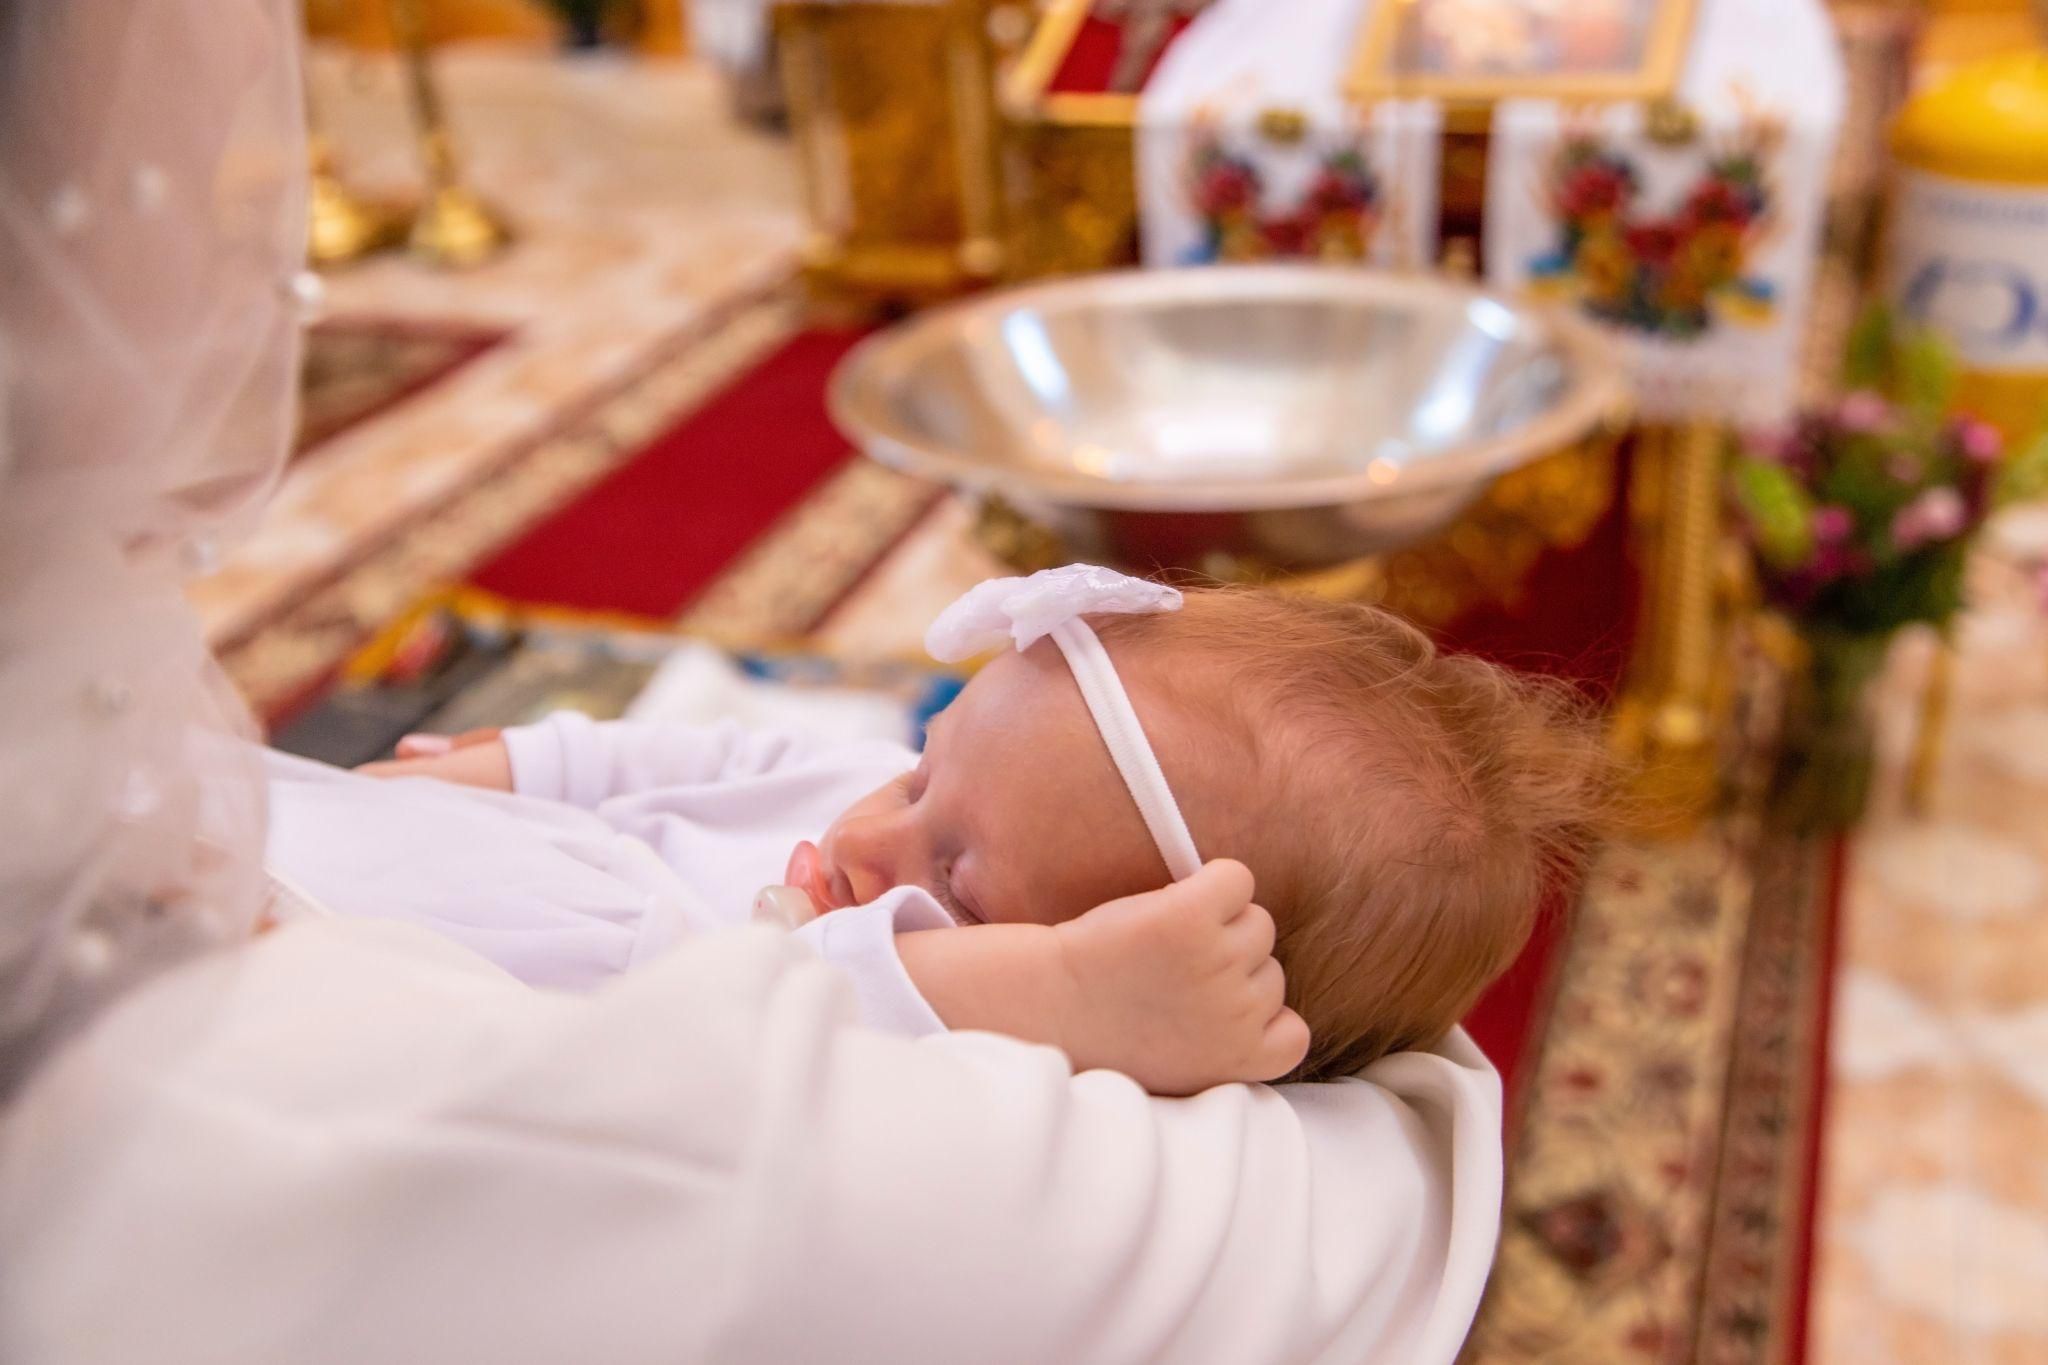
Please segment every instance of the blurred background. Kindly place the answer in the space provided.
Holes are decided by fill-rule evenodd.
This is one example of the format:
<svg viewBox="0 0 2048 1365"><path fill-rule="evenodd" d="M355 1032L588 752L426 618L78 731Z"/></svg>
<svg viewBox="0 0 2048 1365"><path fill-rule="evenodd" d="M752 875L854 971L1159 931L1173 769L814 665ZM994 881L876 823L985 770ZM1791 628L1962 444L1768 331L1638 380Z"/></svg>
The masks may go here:
<svg viewBox="0 0 2048 1365"><path fill-rule="evenodd" d="M959 685L918 647L931 614L980 577L1088 558L1380 602L1461 649L1574 679L1608 712L1632 790L1609 845L1470 1024L1512 1097L1504 1250L1468 1354L1473 1361L2048 1362L2048 444L2048 64L2035 14L2017 0L807 0L307 0L311 260L325 288L309 327L297 449L263 524L191 589L218 653L279 746L347 764L382 756L402 733L517 722L564 705L602 715L791 710L910 732Z"/></svg>

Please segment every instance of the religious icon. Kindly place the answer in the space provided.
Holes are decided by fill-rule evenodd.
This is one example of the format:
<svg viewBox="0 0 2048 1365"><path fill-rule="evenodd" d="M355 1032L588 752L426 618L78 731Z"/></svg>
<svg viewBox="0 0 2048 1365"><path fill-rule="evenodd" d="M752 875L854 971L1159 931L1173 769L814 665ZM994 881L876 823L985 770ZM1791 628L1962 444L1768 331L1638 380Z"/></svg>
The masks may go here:
<svg viewBox="0 0 2048 1365"><path fill-rule="evenodd" d="M1483 103L1516 95L1554 95L1611 98L1654 98L1672 89L1692 22L1693 0L1408 0L1375 6L1364 32L1349 87L1360 100L1405 94Z"/></svg>
<svg viewBox="0 0 2048 1365"><path fill-rule="evenodd" d="M1414 5L1399 48L1403 65L1411 70L1451 74L1498 74L1618 72L1639 64L1657 6L1654 0L1424 0Z"/></svg>

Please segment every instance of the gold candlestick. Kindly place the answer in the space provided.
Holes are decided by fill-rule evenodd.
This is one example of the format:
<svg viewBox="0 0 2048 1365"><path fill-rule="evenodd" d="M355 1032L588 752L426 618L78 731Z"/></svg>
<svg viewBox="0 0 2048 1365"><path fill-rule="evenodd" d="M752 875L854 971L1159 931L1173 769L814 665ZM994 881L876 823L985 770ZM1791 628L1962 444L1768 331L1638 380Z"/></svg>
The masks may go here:
<svg viewBox="0 0 2048 1365"><path fill-rule="evenodd" d="M392 0L393 25L407 68L409 96L418 130L426 177L426 195L411 227L408 242L412 254L437 267L460 269L482 264L509 244L512 234L503 219L461 181L452 140L432 69L418 0Z"/></svg>
<svg viewBox="0 0 2048 1365"><path fill-rule="evenodd" d="M394 242L403 232L403 218L386 207L363 199L350 190L336 173L332 151L325 137L317 131L308 132L309 187L308 220L308 262L316 268L330 268L351 263Z"/></svg>

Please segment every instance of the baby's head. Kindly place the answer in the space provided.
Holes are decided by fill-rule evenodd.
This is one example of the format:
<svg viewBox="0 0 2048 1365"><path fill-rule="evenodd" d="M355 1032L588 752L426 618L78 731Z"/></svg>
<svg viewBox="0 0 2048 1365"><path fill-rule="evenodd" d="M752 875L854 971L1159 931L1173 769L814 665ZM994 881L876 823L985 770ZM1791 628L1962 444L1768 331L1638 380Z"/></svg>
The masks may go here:
<svg viewBox="0 0 2048 1365"><path fill-rule="evenodd" d="M1290 1003L1310 1025L1313 1043L1299 1075L1343 1075L1390 1051L1429 1044L1457 1021L1523 946L1547 884L1578 850L1605 772L1604 749L1570 690L1437 650L1422 633L1381 610L1257 590L1191 590L1176 613L1087 617L1114 663L1201 855L1244 861L1275 921ZM1163 885L1169 872L1057 646L1047 640L992 660L934 726L919 769L846 811L823 839L813 894L835 905L867 900L893 884L924 885L963 922L1062 922L1106 901Z"/></svg>

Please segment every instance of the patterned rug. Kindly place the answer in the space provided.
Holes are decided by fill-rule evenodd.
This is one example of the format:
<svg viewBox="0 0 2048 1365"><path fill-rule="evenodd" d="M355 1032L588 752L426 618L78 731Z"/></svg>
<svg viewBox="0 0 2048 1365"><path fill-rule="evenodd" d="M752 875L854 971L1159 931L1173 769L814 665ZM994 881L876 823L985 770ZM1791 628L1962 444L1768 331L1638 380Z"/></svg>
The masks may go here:
<svg viewBox="0 0 2048 1365"><path fill-rule="evenodd" d="M1683 843L1614 846L1595 869L1559 959L1550 1007L1514 1128L1501 1253L1466 1359L1470 1362L1786 1362L1802 1358L1836 868L1831 848L1763 833L1754 820L1729 815Z"/></svg>
<svg viewBox="0 0 2048 1365"><path fill-rule="evenodd" d="M354 557L333 578L217 646L223 665L259 715L275 723L317 699L343 661L427 597L473 577L528 597L535 564L567 565L602 554L621 516L641 535L686 540L691 512L663 487L641 487L643 457L660 456L666 466L701 456L719 464L727 481L746 485L757 472L748 462L794 423L813 465L746 520L725 516L712 554L693 547L680 566L665 559L655 575L612 575L612 581L638 588L621 603L578 598L576 605L660 620L677 615L693 632L759 644L802 634L931 506L939 490L854 459L830 432L815 385L806 403L794 403L775 383L754 386L735 413L731 394L786 348L804 343L801 303L785 291L721 317L705 331L680 338L623 381L560 416L540 437L506 449L475 483Z"/></svg>
<svg viewBox="0 0 2048 1365"><path fill-rule="evenodd" d="M1723 806L1687 838L1611 841L1592 870L1557 951L1548 997L1532 1030L1522 1085L1510 1118L1508 1182L1500 1254L1466 1354L1468 1365L1620 1363L1785 1365L1804 1360L1814 1210L1842 860L1839 841L1787 835L1768 802L1768 770L1780 700L1779 675L1763 651L1737 639L1729 785Z"/></svg>
<svg viewBox="0 0 2048 1365"><path fill-rule="evenodd" d="M302 459L339 434L444 380L504 340L508 334L502 329L458 324L431 324L388 318L328 318L308 329L302 368L299 426L291 458Z"/></svg>

